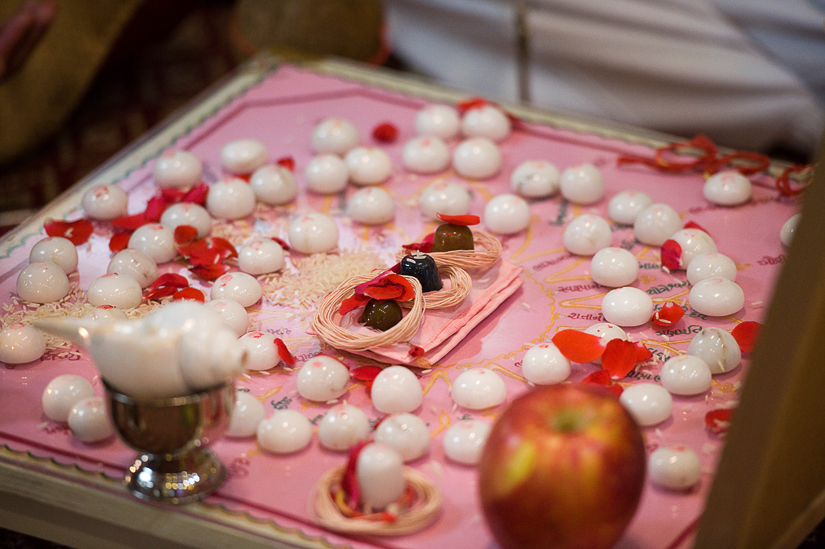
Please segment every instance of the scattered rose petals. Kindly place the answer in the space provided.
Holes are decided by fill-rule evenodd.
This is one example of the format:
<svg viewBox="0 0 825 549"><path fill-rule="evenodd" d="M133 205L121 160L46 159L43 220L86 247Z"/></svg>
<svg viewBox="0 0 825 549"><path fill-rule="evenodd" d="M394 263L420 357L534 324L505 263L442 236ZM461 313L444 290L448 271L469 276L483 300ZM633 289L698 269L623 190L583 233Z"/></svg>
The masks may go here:
<svg viewBox="0 0 825 549"><path fill-rule="evenodd" d="M339 314L343 316L355 309L365 305L369 302L371 298L363 294L356 293L351 296L343 300L339 308Z"/></svg>
<svg viewBox="0 0 825 549"><path fill-rule="evenodd" d="M680 306L672 302L667 302L663 307L654 313L651 322L656 325L668 327L677 323L684 316L684 309Z"/></svg>
<svg viewBox="0 0 825 549"><path fill-rule="evenodd" d="M175 244L180 247L189 245L197 238L197 229L191 225L178 225L174 231L174 236Z"/></svg>
<svg viewBox="0 0 825 549"><path fill-rule="evenodd" d="M174 286L166 285L150 291L145 296L147 300L158 300L164 297L172 296L180 290Z"/></svg>
<svg viewBox="0 0 825 549"><path fill-rule="evenodd" d="M372 133L373 138L377 141L384 143L390 143L395 141L399 134L398 128L393 124L388 122L384 122L375 127Z"/></svg>
<svg viewBox="0 0 825 549"><path fill-rule="evenodd" d="M215 280L227 272L230 268L226 265L217 263L216 264L204 265L194 265L189 270L201 279L214 281Z"/></svg>
<svg viewBox="0 0 825 549"><path fill-rule="evenodd" d="M290 248L287 242L282 239L278 237L268 237L272 240L278 243L284 251L288 251L291 249Z"/></svg>
<svg viewBox="0 0 825 549"><path fill-rule="evenodd" d="M449 215L437 213L437 217L444 222L449 223L454 225L467 226L476 225L480 223L480 217L475 215Z"/></svg>
<svg viewBox="0 0 825 549"><path fill-rule="evenodd" d="M185 288L189 286L189 282L187 278L177 273L168 272L161 275L150 285L149 289L154 290L164 286L169 286L177 288Z"/></svg>
<svg viewBox="0 0 825 549"><path fill-rule="evenodd" d="M67 239L77 246L87 242L93 231L93 227L92 223L85 219L80 219L70 222L49 218L44 222L44 228L49 237L62 237Z"/></svg>
<svg viewBox="0 0 825 549"><path fill-rule="evenodd" d="M753 321L744 321L737 325L731 332L732 335L739 345L742 352L752 352L756 344L762 326L759 322Z"/></svg>
<svg viewBox="0 0 825 549"><path fill-rule="evenodd" d="M296 361L295 357L291 354L288 348L284 342L279 338L275 338L276 348L277 346L279 358L286 364L290 366L294 365Z"/></svg>
<svg viewBox="0 0 825 549"><path fill-rule="evenodd" d="M615 396L618 398L623 391L622 386L615 382L613 380L608 372L602 369L603 370L598 370L586 376L581 382L582 385L593 384L603 386Z"/></svg>
<svg viewBox="0 0 825 549"><path fill-rule="evenodd" d="M462 115L468 111L474 109L482 108L492 103L481 97L472 97L458 102L456 106L458 110Z"/></svg>
<svg viewBox="0 0 825 549"><path fill-rule="evenodd" d="M368 382L372 382L383 369L383 368L376 366L362 366L357 368L352 369L350 373L356 380Z"/></svg>
<svg viewBox="0 0 825 549"><path fill-rule="evenodd" d="M124 231L117 231L111 238L109 242L109 246L110 251L116 253L126 248L130 239L131 233Z"/></svg>
<svg viewBox="0 0 825 549"><path fill-rule="evenodd" d="M285 168L293 172L295 168L295 162L293 156L286 156L276 160L276 164Z"/></svg>
<svg viewBox="0 0 825 549"><path fill-rule="evenodd" d="M637 361L637 349L635 343L617 338L607 342L602 358L602 367L606 371L614 378L621 378L625 376L634 368Z"/></svg>
<svg viewBox="0 0 825 549"><path fill-rule="evenodd" d="M652 358L653 354L642 341L635 343L636 351L636 363L643 362L651 358Z"/></svg>
<svg viewBox="0 0 825 549"><path fill-rule="evenodd" d="M341 483L341 487L346 497L348 506L352 509L356 509L360 498L360 490L357 479L356 467L360 453L367 443L366 441L359 441L350 448L349 455L344 474Z"/></svg>
<svg viewBox="0 0 825 549"><path fill-rule="evenodd" d="M705 426L712 432L720 435L726 433L732 421L733 409L731 408L717 408L706 413L705 418Z"/></svg>
<svg viewBox="0 0 825 549"><path fill-rule="evenodd" d="M184 300L192 300L197 301L203 303L205 302L205 295L201 290L191 287L186 288L182 289L173 294L172 299L173 301Z"/></svg>
<svg viewBox="0 0 825 549"><path fill-rule="evenodd" d="M414 288L403 276L392 273L382 277L374 283L367 286L364 293L369 296L375 299L394 299L398 301L406 301L414 298L415 294Z"/></svg>
<svg viewBox="0 0 825 549"><path fill-rule="evenodd" d="M691 221L686 222L683 226L684 229L697 229L702 231L709 235L710 235L710 233L697 223L691 220Z"/></svg>
<svg viewBox="0 0 825 549"><path fill-rule="evenodd" d="M424 237L424 238L421 242L408 244L401 246L406 250L411 252L414 251L419 251L423 253L430 253L432 250L434 238L434 233L431 233Z"/></svg>
<svg viewBox="0 0 825 549"><path fill-rule="evenodd" d="M413 358L417 358L423 356L425 352L423 348L419 346L411 345L409 352L408 350L408 355Z"/></svg>
<svg viewBox="0 0 825 549"><path fill-rule="evenodd" d="M675 240L669 239L661 245L661 259L662 265L670 271L674 271L680 268L681 264L682 252L681 246Z"/></svg>
<svg viewBox="0 0 825 549"><path fill-rule="evenodd" d="M552 339L553 343L565 357L574 362L581 363L585 363L590 362L600 357L604 353L605 349L601 342L601 338L593 334L589 334L579 330L567 329L558 332Z"/></svg>
<svg viewBox="0 0 825 549"><path fill-rule="evenodd" d="M182 200L184 202L191 202L203 206L206 202L208 196L209 188L206 183L201 182L201 183L194 187L186 193Z"/></svg>
<svg viewBox="0 0 825 549"><path fill-rule="evenodd" d="M159 222L163 213L167 206L167 202L162 195L156 195L148 200L146 209L144 213L144 217L147 223L155 223Z"/></svg>
<svg viewBox="0 0 825 549"><path fill-rule="evenodd" d="M133 231L148 223L147 222L144 213L140 213L116 218L111 221L112 225L117 228Z"/></svg>

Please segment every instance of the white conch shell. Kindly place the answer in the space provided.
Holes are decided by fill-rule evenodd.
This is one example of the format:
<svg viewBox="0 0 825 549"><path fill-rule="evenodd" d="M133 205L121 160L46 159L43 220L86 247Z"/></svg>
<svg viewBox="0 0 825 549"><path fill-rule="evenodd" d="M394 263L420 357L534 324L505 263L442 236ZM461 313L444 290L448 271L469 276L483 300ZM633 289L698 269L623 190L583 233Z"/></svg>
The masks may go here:
<svg viewBox="0 0 825 549"><path fill-rule="evenodd" d="M233 332L223 325L217 311L210 307L189 301L170 303L142 319L103 324L85 319L41 319L34 322L36 327L69 340L88 350L103 379L114 389L136 398L162 398L192 394L217 385L242 373L247 363L246 351Z"/></svg>

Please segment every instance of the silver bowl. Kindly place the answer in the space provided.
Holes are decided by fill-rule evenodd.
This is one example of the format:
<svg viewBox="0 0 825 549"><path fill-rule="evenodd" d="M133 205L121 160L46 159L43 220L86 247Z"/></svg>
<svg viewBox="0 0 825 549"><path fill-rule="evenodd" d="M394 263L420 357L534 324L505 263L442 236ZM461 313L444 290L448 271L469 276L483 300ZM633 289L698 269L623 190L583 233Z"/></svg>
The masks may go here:
<svg viewBox="0 0 825 549"><path fill-rule="evenodd" d="M178 397L155 399L137 399L119 392L104 381L108 410L117 434L126 444L141 453L125 474L124 482L134 495L141 499L176 504L184 504L200 500L220 486L226 475L226 469L215 454L207 446L224 435L236 400L234 380L194 394Z"/></svg>

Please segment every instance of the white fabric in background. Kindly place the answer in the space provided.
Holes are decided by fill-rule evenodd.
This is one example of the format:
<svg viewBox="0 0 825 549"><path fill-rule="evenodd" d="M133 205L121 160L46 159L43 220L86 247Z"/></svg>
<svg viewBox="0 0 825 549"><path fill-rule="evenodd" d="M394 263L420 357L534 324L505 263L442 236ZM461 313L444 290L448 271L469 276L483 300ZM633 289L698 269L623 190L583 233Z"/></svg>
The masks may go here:
<svg viewBox="0 0 825 549"><path fill-rule="evenodd" d="M535 105L617 121L685 136L705 133L720 145L761 150L778 144L810 152L821 137L825 116L815 94L825 99L825 9L807 0L563 0L533 0L528 3L527 23L530 43L530 98ZM386 0L385 8L394 52L411 66L451 86L496 99L519 99L515 0Z"/></svg>

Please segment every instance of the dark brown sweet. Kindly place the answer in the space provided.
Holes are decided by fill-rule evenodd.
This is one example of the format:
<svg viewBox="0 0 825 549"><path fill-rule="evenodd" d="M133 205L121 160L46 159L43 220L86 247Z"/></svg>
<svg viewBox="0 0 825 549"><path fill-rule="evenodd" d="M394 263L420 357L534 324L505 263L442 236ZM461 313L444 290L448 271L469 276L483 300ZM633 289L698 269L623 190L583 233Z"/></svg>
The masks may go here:
<svg viewBox="0 0 825 549"><path fill-rule="evenodd" d="M432 252L444 252L458 250L473 250L474 248L472 231L466 226L456 225L449 223L444 223L437 228L435 232L433 241Z"/></svg>
<svg viewBox="0 0 825 549"><path fill-rule="evenodd" d="M401 260L399 274L414 277L421 283L423 293L441 290L443 286L442 280L436 264L432 257L421 252L415 252L406 256Z"/></svg>
<svg viewBox="0 0 825 549"><path fill-rule="evenodd" d="M371 299L365 306L362 314L359 320L362 324L381 331L385 331L391 328L397 324L403 319L402 310L398 302L392 299L387 299L383 300L377 299Z"/></svg>

